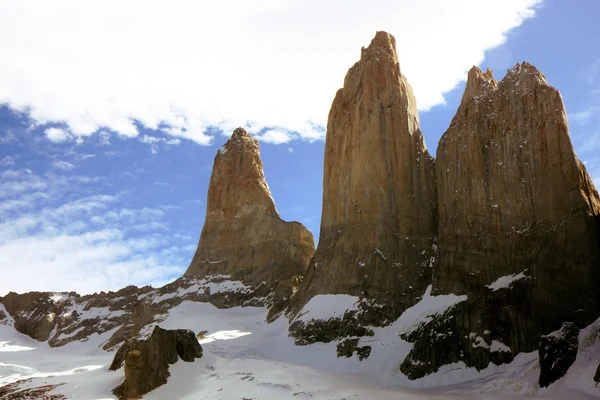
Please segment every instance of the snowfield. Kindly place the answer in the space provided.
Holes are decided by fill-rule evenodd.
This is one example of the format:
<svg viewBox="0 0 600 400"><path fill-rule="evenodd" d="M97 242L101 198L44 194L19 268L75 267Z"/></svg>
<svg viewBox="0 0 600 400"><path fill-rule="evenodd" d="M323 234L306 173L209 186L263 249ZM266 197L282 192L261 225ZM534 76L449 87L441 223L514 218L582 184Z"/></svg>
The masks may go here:
<svg viewBox="0 0 600 400"><path fill-rule="evenodd" d="M426 293L420 303L409 309L393 324L385 328L374 328L375 336L360 338L360 345L372 346L371 356L364 360L336 357L336 342L297 347L287 333L288 321L282 317L270 324L265 323L267 309L251 307L218 309L210 304L186 301L170 310L169 316L160 326L166 329L187 328L195 332L208 331L202 342L204 356L193 363L179 361L170 367L171 375L167 384L147 394L144 399L211 399L311 399L315 400L386 399L501 399L531 396L541 399L600 399L600 389L594 386L592 377L600 359L600 346L597 341L600 320L580 332L580 351L577 360L564 379L546 389L539 389L537 382L539 371L537 353L519 354L511 365L491 366L480 372L460 364L447 366L437 373L412 382L399 372L398 366L411 349L411 344L401 340L397 333L411 329L430 314L439 312L464 299L459 296L436 298ZM123 379L123 370L112 372L107 369L114 355L100 349L102 344L113 332L93 336L86 342L75 342L59 348L51 348L17 332L10 325L0 325L0 386L22 379L35 378L22 387L61 384L52 393L63 394L69 399L88 400L115 399L111 392ZM351 305L349 299L331 305L336 311ZM328 306L319 304L312 315L321 315Z"/></svg>

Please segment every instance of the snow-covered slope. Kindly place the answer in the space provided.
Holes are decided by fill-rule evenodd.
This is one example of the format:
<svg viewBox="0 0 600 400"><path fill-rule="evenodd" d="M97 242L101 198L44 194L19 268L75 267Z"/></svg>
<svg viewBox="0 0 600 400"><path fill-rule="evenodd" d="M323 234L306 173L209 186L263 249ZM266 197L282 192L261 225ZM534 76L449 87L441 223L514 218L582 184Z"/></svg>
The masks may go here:
<svg viewBox="0 0 600 400"><path fill-rule="evenodd" d="M316 399L499 399L534 395L542 399L577 399L600 398L600 389L594 387L592 378L600 356L600 346L596 340L600 322L583 330L580 336L580 352L577 360L565 378L547 389L539 389L537 385L539 370L536 353L518 355L512 365L492 366L478 373L459 364L450 366L433 375L414 381L409 380L399 372L398 366L413 345L400 339L399 332L406 331L447 305L447 300L426 295L421 303L410 309L393 324L384 328L373 328L374 336L360 338L360 345L371 345L371 355L361 362L355 357L335 357L337 342L297 346L288 335L288 321L282 317L270 324L265 322L268 309L261 307L238 307L219 309L208 303L185 301L171 309L160 326L166 329L185 328L198 332L205 330L209 332L201 342L204 348L204 356L193 363L179 362L171 366L171 376L168 383L146 395L145 399ZM122 370L112 372L107 369L114 354L102 351L102 344L110 338L111 332L92 336L85 342L74 342L59 348L53 348L18 333L9 324L0 326L0 386L22 379L34 378L20 385L19 389L49 385L59 385L49 392L69 399L98 400L114 398L110 391L124 379Z"/></svg>

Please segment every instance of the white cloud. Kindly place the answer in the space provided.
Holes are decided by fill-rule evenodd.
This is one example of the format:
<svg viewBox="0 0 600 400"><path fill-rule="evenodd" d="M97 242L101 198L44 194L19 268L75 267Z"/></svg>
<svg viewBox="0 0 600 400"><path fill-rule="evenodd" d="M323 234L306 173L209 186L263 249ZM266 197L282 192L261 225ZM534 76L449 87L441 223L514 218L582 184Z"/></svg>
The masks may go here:
<svg viewBox="0 0 600 400"><path fill-rule="evenodd" d="M70 137L69 133L63 129L51 127L51 128L46 128L45 133L48 139L53 142L58 143L67 141Z"/></svg>
<svg viewBox="0 0 600 400"><path fill-rule="evenodd" d="M23 292L34 290L75 290L81 293L89 293L102 290L115 290L127 285L161 284L182 273L188 262L189 251L187 242L179 247L177 233L163 234L170 226L164 222L170 207L132 209L119 207L121 195L98 194L79 197L67 202L63 200L88 191L80 189L97 184L97 178L79 176L73 177L51 175L39 176L29 171L10 170L0 173L0 271L0 275L10 279L0 279L0 296L11 291Z"/></svg>
<svg viewBox="0 0 600 400"><path fill-rule="evenodd" d="M176 138L172 138L174 139L164 139L164 143L168 144L169 145L177 145L181 144L181 140Z"/></svg>
<svg viewBox="0 0 600 400"><path fill-rule="evenodd" d="M294 149L290 147L288 147L287 150L289 153L293 153L294 151Z"/></svg>
<svg viewBox="0 0 600 400"><path fill-rule="evenodd" d="M396 36L402 70L414 88L420 109L424 110L444 102L443 93L452 89L464 78L469 67L483 60L485 50L503 43L506 32L533 15L538 0L445 1L377 0L366 5L360 1L276 0L179 1L168 5L157 1L135 0L124 2L114 0L96 1L59 0L51 3L43 0L19 1L0 0L2 33L0 43L3 53L0 65L0 101L18 110L30 110L31 117L39 123L64 122L74 137L85 137L100 129L131 137L139 135L135 121L151 129L161 130L166 134L208 144L207 126L216 126L228 132L239 126L249 126L252 134L273 126L300 134L286 141L279 134L277 144L294 139L321 139L330 104L348 69L359 58L361 46L368 45L376 30L386 30ZM65 136L53 131L54 138L62 140Z"/></svg>
<svg viewBox="0 0 600 400"><path fill-rule="evenodd" d="M71 163L61 160L57 160L52 163L52 165L53 167L59 169L67 171L75 168L75 165Z"/></svg>
<svg viewBox="0 0 600 400"><path fill-rule="evenodd" d="M276 144L282 144L290 142L293 138L294 135L281 129L272 129L267 131L260 135L254 136L259 140L267 143Z"/></svg>

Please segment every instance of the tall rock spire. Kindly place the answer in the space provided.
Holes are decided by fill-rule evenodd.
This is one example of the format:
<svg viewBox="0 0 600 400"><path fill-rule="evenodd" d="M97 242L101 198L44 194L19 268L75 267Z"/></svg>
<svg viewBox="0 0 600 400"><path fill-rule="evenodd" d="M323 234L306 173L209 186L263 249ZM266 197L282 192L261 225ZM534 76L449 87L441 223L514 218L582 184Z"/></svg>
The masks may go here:
<svg viewBox="0 0 600 400"><path fill-rule="evenodd" d="M583 327L597 318L600 312L600 198L585 168L576 156L569 136L566 112L560 93L548 84L543 74L529 63L519 63L498 83L489 70L485 74L475 66L469 73L465 92L459 108L448 129L441 138L437 151L437 165L439 212L438 259L434 266L433 294L455 293L468 296L468 300L413 332L408 339L416 342L401 369L411 378L417 378L437 370L441 365L462 362L479 369L487 367L490 361L498 364L511 361L516 353L536 351L541 335L557 330L567 321Z"/></svg>
<svg viewBox="0 0 600 400"><path fill-rule="evenodd" d="M416 103L411 87L400 71L394 36L385 32L378 32L370 45L362 49L361 58L347 73L343 88L338 91L332 104L328 119L324 163L323 202L319 244L304 281L292 302L292 309L297 313L314 296L325 294L347 294L389 306L381 309L378 323L395 319L405 308L413 304L431 281L430 261L434 253L434 239L436 227L436 199L434 159L428 154L420 128Z"/></svg>
<svg viewBox="0 0 600 400"><path fill-rule="evenodd" d="M264 176L258 141L250 136L243 128L237 128L229 139L216 155L209 186L205 221L197 250L185 276L200 278L210 275L231 275L232 279L240 280L249 285L259 285L264 282L271 286L294 276L302 276L314 251L314 242L312 234L299 222L285 222L279 216Z"/></svg>

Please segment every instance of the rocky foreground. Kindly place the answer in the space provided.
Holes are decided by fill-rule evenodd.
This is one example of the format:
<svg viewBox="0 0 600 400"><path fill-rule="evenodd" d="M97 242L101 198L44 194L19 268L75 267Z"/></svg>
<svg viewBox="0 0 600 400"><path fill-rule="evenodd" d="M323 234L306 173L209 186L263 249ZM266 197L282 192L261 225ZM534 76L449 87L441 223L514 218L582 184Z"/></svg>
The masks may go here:
<svg viewBox="0 0 600 400"><path fill-rule="evenodd" d="M519 63L498 83L490 70L471 69L459 109L440 141L435 160L428 154L420 128L416 101L406 78L401 74L393 36L379 31L346 77L332 104L326 134L321 231L316 251L311 233L299 223L281 221L265 179L257 141L239 127L216 155L209 188L206 218L196 254L183 277L161 288L127 287L119 291L83 296L72 293L10 293L0 299L0 323L56 348L102 336L102 349L112 352L124 343L151 338L155 325L169 321L170 313L189 304L209 303L218 308L260 307L266 320L287 332L299 350L293 354L302 360L302 352L327 343L334 345L320 348L334 358L357 360L362 365L373 366L386 347L394 375L402 384L458 369L484 371L493 366L516 363L539 350L541 369L534 393L564 376L583 350L595 369L600 357L591 351L598 339L597 325L591 325L600 315L600 196L571 145L565 108L559 93L532 64Z"/></svg>

